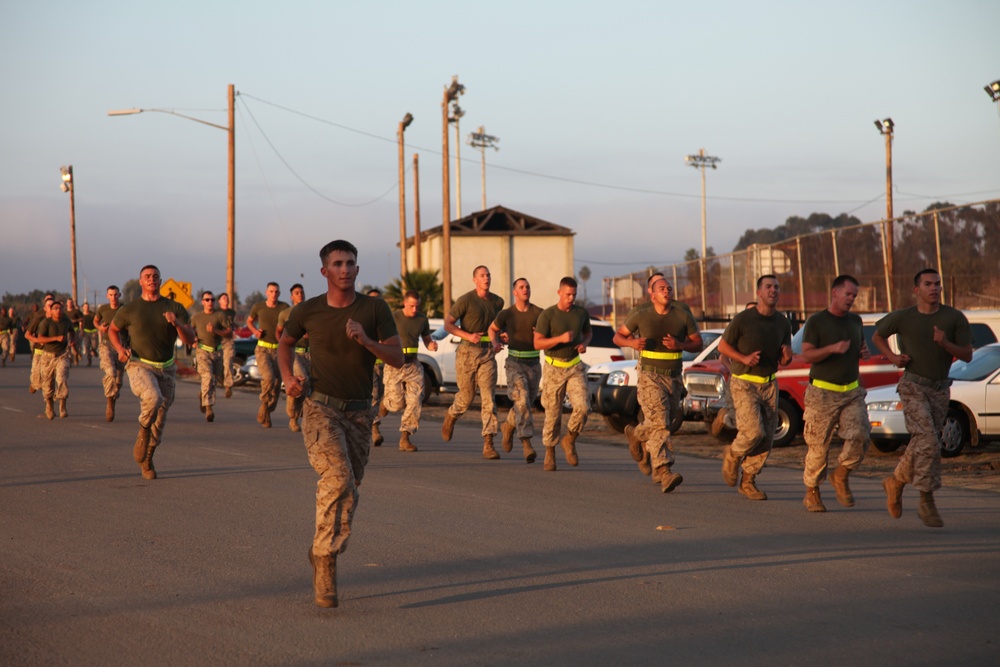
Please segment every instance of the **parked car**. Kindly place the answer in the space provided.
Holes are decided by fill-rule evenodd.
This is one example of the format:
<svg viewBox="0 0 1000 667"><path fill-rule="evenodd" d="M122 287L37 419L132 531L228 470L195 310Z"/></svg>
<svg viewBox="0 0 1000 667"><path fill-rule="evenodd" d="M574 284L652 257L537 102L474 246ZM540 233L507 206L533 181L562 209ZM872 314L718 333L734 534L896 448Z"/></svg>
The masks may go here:
<svg viewBox="0 0 1000 667"><path fill-rule="evenodd" d="M592 410L596 413L603 415L607 424L616 431L623 432L626 426L641 421L641 410L638 404L637 395L638 374L636 370L637 360L633 359L606 363L594 366L588 371L588 385L590 389ZM682 356L683 365L686 369L692 364L719 358L718 345L723 329L708 329L700 331L704 349L697 353L684 352ZM677 431L687 417L685 410L674 419L670 427L672 433Z"/></svg>
<svg viewBox="0 0 1000 667"><path fill-rule="evenodd" d="M942 457L954 457L961 453L966 444L975 447L982 440L1000 438L1000 344L992 344L976 349L970 362L954 361L948 376L953 381L947 415L941 433ZM906 429L902 405L896 387L888 386L870 391L866 399L869 419L872 426L871 438L874 446L884 452L894 451L909 441L910 435Z"/></svg>

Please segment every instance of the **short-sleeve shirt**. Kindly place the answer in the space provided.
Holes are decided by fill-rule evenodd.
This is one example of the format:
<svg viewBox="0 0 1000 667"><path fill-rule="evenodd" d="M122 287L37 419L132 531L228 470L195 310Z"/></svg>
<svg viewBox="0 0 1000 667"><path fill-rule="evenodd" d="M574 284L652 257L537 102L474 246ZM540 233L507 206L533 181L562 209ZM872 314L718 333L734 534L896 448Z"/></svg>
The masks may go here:
<svg viewBox="0 0 1000 667"><path fill-rule="evenodd" d="M952 355L933 340L934 326L944 332L947 339L956 345L963 346L971 344L972 338L969 322L962 312L949 306L941 305L934 313L921 313L916 306L894 311L878 321L876 325L876 332L885 339L896 333L900 351L910 357L910 361L905 370L916 375L939 382L947 379L953 359Z"/></svg>
<svg viewBox="0 0 1000 667"><path fill-rule="evenodd" d="M113 325L119 329L127 329L133 354L141 360L163 363L168 361L174 357L174 348L177 337L176 327L167 321L163 314L171 311L175 314L177 322L184 324L190 324L189 314L182 305L165 297L161 297L154 301L138 298L119 308L113 320Z"/></svg>
<svg viewBox="0 0 1000 667"><path fill-rule="evenodd" d="M374 340L383 341L398 335L390 308L383 299L357 294L353 303L343 308L335 308L328 305L327 296L324 294L299 303L289 316L284 333L296 339L309 334L311 360L311 384L316 391L346 401L371 399L375 355L359 344L346 336L347 319L360 323L367 336Z"/></svg>
<svg viewBox="0 0 1000 667"><path fill-rule="evenodd" d="M496 317L494 323L498 329L507 333L508 337L507 345L509 349L519 351L534 351L534 333L537 322L542 312L540 307L529 303L528 311L522 312L514 306L502 310Z"/></svg>
<svg viewBox="0 0 1000 667"><path fill-rule="evenodd" d="M70 311L64 311L64 313L68 318L73 325L78 324L83 318L83 313L79 308L75 308Z"/></svg>
<svg viewBox="0 0 1000 667"><path fill-rule="evenodd" d="M804 326L802 342L811 344L817 349L846 340L850 341L850 346L846 352L829 354L826 358L811 365L809 375L810 379L841 385L848 385L859 379L859 359L864 340L863 322L860 316L849 312L842 316L838 316L827 310L809 316Z"/></svg>
<svg viewBox="0 0 1000 667"><path fill-rule="evenodd" d="M582 343L584 337L591 329L589 315L583 307L573 304L568 311L563 311L556 305L551 306L542 311L536 324L536 332L546 338L556 337L568 331L573 334L570 343L560 343L545 351L546 356L564 360L571 360L578 356L576 346Z"/></svg>
<svg viewBox="0 0 1000 667"><path fill-rule="evenodd" d="M637 312L648 309L653 307L653 301L648 300L632 308L626 317L626 319ZM670 299L670 305L671 309L677 309L685 311L690 314L692 312L689 305L684 302L673 299Z"/></svg>
<svg viewBox="0 0 1000 667"><path fill-rule="evenodd" d="M297 304L284 310L279 314L277 322L277 328L281 329L283 333L287 323L287 321L293 310ZM308 347L308 338L304 337L295 341L295 347Z"/></svg>
<svg viewBox="0 0 1000 667"><path fill-rule="evenodd" d="M777 372L782 354L782 345L791 345L791 326L787 318L778 311L769 316L764 316L755 307L738 313L729 324L723 334L723 339L742 354L748 355L759 350L760 356L757 366L749 367L737 360L731 361L731 372L736 375L749 374L767 377Z"/></svg>
<svg viewBox="0 0 1000 667"><path fill-rule="evenodd" d="M277 328L278 317L282 311L291 307L287 303L280 301L273 307L267 306L266 301L255 303L249 314L249 319L253 320L255 327L262 332L257 340L271 344L277 344L278 341L276 332Z"/></svg>
<svg viewBox="0 0 1000 667"><path fill-rule="evenodd" d="M223 316L224 328L234 328L236 321L236 311L233 309L220 309L219 311ZM228 338L234 338L234 333L227 337Z"/></svg>
<svg viewBox="0 0 1000 667"><path fill-rule="evenodd" d="M63 336L63 340L44 343L42 346L43 351L58 356L62 355L67 350L69 343L69 334L73 326L66 318L61 318L57 321L50 318L43 318L36 328L36 336L42 337Z"/></svg>
<svg viewBox="0 0 1000 667"><path fill-rule="evenodd" d="M5 313L0 313L0 332L3 332L12 329L14 325L14 320Z"/></svg>
<svg viewBox="0 0 1000 667"><path fill-rule="evenodd" d="M430 336L430 331L429 322L426 316L418 310L413 317L407 317L402 310L398 310L393 313L394 320L404 353L409 354L416 354L421 339L425 336ZM414 350L409 352L406 350Z"/></svg>
<svg viewBox="0 0 1000 667"><path fill-rule="evenodd" d="M121 309L121 305L117 308L113 308L108 304L102 304L97 309L95 319L102 325L107 326L111 325L117 312ZM109 336L103 335L101 338L101 344L112 348ZM128 346L127 339L123 339L122 344Z"/></svg>
<svg viewBox="0 0 1000 667"><path fill-rule="evenodd" d="M224 323L226 318L225 314L220 311L215 311L208 313L202 311L191 316L191 325L194 327L199 343L208 347L216 348L220 345L222 338L216 331L226 328ZM215 331L209 332L207 328L207 324L212 324Z"/></svg>
<svg viewBox="0 0 1000 667"><path fill-rule="evenodd" d="M690 311L674 307L675 302L671 302L671 308L662 316L653 308L634 309L623 325L629 332L647 339L646 350L655 354L660 353L679 352L676 359L655 358L655 356L642 356L641 365L667 370L678 371L683 368L683 361L679 350L668 350L663 344L662 339L668 334L682 342L699 333L699 329Z"/></svg>
<svg viewBox="0 0 1000 667"><path fill-rule="evenodd" d="M490 293L484 298L480 296L473 290L461 296L453 305L450 314L457 319L462 330L471 333L480 333L485 336L491 323L495 320L498 313L503 309L504 300L496 294Z"/></svg>

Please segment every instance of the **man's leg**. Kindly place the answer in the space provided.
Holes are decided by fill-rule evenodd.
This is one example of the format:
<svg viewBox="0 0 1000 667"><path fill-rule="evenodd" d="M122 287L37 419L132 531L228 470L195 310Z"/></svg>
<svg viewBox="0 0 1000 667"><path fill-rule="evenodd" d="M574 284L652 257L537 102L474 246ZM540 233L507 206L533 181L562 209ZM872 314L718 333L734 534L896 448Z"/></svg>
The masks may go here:
<svg viewBox="0 0 1000 667"><path fill-rule="evenodd" d="M545 365L543 373L542 403L545 415L543 427L543 443L546 449L544 467L545 471L555 471L556 467L554 451L558 443L561 430L562 412L562 406L566 393L566 378L563 370L551 365Z"/></svg>
<svg viewBox="0 0 1000 667"><path fill-rule="evenodd" d="M480 396L481 408L482 436L491 436L496 434L498 430L498 424L495 400L495 395L497 380L497 366L495 358L492 353L482 350L479 356L479 363L476 374L476 379Z"/></svg>
<svg viewBox="0 0 1000 667"><path fill-rule="evenodd" d="M447 442L451 440L455 422L466 412L475 394L476 386L476 376L478 369L478 358L479 346L460 344L457 348L455 354L455 363L456 381L458 389L453 401L446 414L442 428L442 439Z"/></svg>

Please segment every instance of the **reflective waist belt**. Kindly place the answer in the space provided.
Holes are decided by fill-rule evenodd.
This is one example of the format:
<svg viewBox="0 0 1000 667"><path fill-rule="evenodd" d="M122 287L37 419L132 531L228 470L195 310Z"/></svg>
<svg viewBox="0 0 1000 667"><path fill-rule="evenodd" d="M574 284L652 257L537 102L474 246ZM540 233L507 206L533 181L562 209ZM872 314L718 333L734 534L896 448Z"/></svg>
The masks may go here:
<svg viewBox="0 0 1000 667"><path fill-rule="evenodd" d="M536 359L540 357L540 351L536 350L524 351L509 349L507 354L511 357L522 359Z"/></svg>
<svg viewBox="0 0 1000 667"><path fill-rule="evenodd" d="M33 350L33 354L40 354L42 353L42 349L40 348L36 348Z"/></svg>
<svg viewBox="0 0 1000 667"><path fill-rule="evenodd" d="M295 347L294 349L296 353L305 355L304 354L308 353L308 348L306 347Z"/></svg>
<svg viewBox="0 0 1000 667"><path fill-rule="evenodd" d="M199 343L198 348L207 352L215 352L220 348L216 347L213 347Z"/></svg>
<svg viewBox="0 0 1000 667"><path fill-rule="evenodd" d="M735 374L732 376L749 382L760 384L766 384L772 381L776 378L776 374L772 374L769 376L761 376L750 374Z"/></svg>
<svg viewBox="0 0 1000 667"><path fill-rule="evenodd" d="M936 390L941 390L951 386L952 380L949 378L943 381L937 381L906 371L902 375L901 379L921 385Z"/></svg>
<svg viewBox="0 0 1000 667"><path fill-rule="evenodd" d="M463 338L462 343L470 345L477 345L483 347L488 345L492 345L492 341L488 335L484 336L481 336L479 341L476 343L471 342L464 339Z"/></svg>
<svg viewBox="0 0 1000 667"><path fill-rule="evenodd" d="M669 377L681 377L681 369L666 369L657 367L647 364L639 364L638 368L644 372L649 372L662 375Z"/></svg>
<svg viewBox="0 0 1000 667"><path fill-rule="evenodd" d="M258 341L257 346L262 347L266 349L277 349L279 344L275 343L270 343L263 341Z"/></svg>
<svg viewBox="0 0 1000 667"><path fill-rule="evenodd" d="M350 401L329 396L313 390L309 397L312 401L343 411L358 411L371 409L371 400L367 399Z"/></svg>
<svg viewBox="0 0 1000 667"><path fill-rule="evenodd" d="M85 327L84 332L87 333L96 333L97 331L97 329L96 328L92 329L86 329Z"/></svg>
<svg viewBox="0 0 1000 667"><path fill-rule="evenodd" d="M822 389L843 393L853 390L859 386L859 381L854 381L851 383L844 385L835 384L816 379L811 379L810 382L812 385Z"/></svg>
<svg viewBox="0 0 1000 667"><path fill-rule="evenodd" d="M138 360L143 363L158 369L165 369L170 367L174 365L175 360L172 356L170 359L164 362L158 362L141 358Z"/></svg>
<svg viewBox="0 0 1000 667"><path fill-rule="evenodd" d="M0 334L4 334L9 333L13 330L11 329L3 329L5 330L0 330Z"/></svg>
<svg viewBox="0 0 1000 667"><path fill-rule="evenodd" d="M419 348L417 347L403 347L402 350L404 354L417 354Z"/></svg>
<svg viewBox="0 0 1000 667"><path fill-rule="evenodd" d="M640 356L645 358L667 360L674 360L682 358L682 352L659 352L643 350Z"/></svg>
<svg viewBox="0 0 1000 667"><path fill-rule="evenodd" d="M567 368L575 366L581 362L581 359L578 355L571 360L564 360L546 356L545 359L546 363L559 368Z"/></svg>

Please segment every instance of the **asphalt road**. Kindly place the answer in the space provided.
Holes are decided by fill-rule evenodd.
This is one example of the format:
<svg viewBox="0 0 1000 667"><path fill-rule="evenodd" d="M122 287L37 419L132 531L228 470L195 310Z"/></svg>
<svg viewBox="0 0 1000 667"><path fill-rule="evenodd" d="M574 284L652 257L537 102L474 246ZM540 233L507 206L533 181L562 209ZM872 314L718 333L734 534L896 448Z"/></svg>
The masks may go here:
<svg viewBox="0 0 1000 667"><path fill-rule="evenodd" d="M0 665L148 665L234 664L297 665L991 665L1000 664L1000 494L946 488L937 497L946 528L926 529L915 515L916 493L907 488L902 520L889 518L878 479L852 479L858 503L852 510L839 508L828 492L828 514L807 514L802 507L801 471L770 467L758 479L770 500L750 502L722 483L718 461L682 456L675 467L686 482L668 496L639 474L624 448L582 441L579 466L546 473L513 453L496 462L482 461L475 414L460 420L453 443L440 442L438 421L429 419L414 439L420 452L404 455L393 446L397 417L387 417L388 444L373 450L349 549L339 560L340 609L322 610L313 606L306 551L312 539L315 474L307 463L301 437L280 426L267 431L256 424L257 397L249 390L218 401L216 423L206 424L197 407L197 384L181 382L156 461L159 480L144 481L131 457L138 403L125 386L116 422L105 422L98 367L72 369L68 419L49 421L42 416L42 399L26 392L28 359L20 356L14 368L0 369Z"/></svg>

